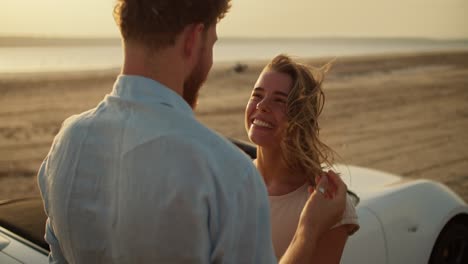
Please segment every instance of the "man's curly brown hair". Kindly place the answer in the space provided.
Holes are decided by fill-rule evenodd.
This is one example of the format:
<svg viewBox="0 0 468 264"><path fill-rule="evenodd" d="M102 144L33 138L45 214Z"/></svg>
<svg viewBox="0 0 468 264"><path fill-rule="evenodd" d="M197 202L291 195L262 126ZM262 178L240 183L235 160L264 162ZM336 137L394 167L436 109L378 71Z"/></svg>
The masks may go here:
<svg viewBox="0 0 468 264"><path fill-rule="evenodd" d="M163 48L174 44L177 37L187 25L199 23L204 24L206 28L216 23L225 16L230 7L230 0L128 0L117 0L114 10L114 18L120 29L121 34L124 41L135 41L153 49Z"/></svg>

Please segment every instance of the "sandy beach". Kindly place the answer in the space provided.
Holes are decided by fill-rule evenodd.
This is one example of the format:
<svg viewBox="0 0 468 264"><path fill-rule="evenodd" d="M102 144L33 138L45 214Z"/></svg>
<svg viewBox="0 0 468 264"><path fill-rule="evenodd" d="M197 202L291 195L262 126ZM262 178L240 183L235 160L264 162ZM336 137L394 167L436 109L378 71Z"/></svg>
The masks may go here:
<svg viewBox="0 0 468 264"><path fill-rule="evenodd" d="M325 82L326 103L321 122L321 136L341 157L338 162L373 168L410 178L426 178L444 183L468 201L468 52L434 53L337 58ZM28 74L0 74L0 200L39 195L35 177L38 169L63 121L66 117L94 107L111 90L118 70L95 72ZM215 64L201 93L196 115L203 123L227 136L247 140L244 127L243 111L251 90L265 62L261 61L242 61L248 67L243 73L233 71L233 64ZM329 58L303 60L308 63L319 66L326 62Z"/></svg>

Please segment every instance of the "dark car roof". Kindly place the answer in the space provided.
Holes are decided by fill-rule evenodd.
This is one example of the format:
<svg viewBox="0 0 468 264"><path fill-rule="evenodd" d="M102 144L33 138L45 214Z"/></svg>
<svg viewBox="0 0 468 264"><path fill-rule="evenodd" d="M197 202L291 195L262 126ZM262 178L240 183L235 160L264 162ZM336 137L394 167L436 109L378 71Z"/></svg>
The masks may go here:
<svg viewBox="0 0 468 264"><path fill-rule="evenodd" d="M250 143L249 143L245 141L232 138L229 138L229 140L244 152L253 159L257 158L256 157L256 147Z"/></svg>
<svg viewBox="0 0 468 264"><path fill-rule="evenodd" d="M25 239L37 245L46 250L49 250L49 246L44 239L46 217L43 206L41 197L29 197L31 198L26 198L3 201L0 202L0 226Z"/></svg>

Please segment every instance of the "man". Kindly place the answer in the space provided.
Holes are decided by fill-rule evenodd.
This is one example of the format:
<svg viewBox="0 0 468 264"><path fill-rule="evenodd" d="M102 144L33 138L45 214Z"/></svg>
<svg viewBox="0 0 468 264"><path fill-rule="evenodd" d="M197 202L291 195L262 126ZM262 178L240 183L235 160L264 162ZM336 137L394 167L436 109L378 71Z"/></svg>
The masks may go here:
<svg viewBox="0 0 468 264"><path fill-rule="evenodd" d="M48 217L45 237L51 248L50 263L276 263L271 242L268 201L264 184L249 159L228 142L198 122L193 115L192 107L196 104L197 93L212 66L212 48L217 38L215 25L229 10L229 0L180 0L176 1L119 0L114 11L122 35L124 50L124 65L111 93L95 108L67 119L64 123L39 171L38 179ZM332 176L331 181L337 189L335 199L326 199L321 194L315 194L304 211L296 236L283 262L298 263L307 259L323 231L337 221L344 207L344 184ZM323 210L319 218L309 212L314 210Z"/></svg>

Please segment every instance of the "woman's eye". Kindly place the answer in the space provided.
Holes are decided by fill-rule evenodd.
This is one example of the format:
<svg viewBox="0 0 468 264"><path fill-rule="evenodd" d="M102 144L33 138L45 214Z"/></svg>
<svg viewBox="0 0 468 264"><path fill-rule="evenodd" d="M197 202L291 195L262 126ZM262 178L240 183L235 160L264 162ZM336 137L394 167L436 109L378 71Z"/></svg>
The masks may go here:
<svg viewBox="0 0 468 264"><path fill-rule="evenodd" d="M282 99L277 99L274 101L282 104L286 104L287 103L286 100Z"/></svg>

